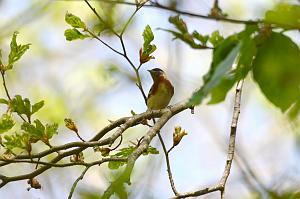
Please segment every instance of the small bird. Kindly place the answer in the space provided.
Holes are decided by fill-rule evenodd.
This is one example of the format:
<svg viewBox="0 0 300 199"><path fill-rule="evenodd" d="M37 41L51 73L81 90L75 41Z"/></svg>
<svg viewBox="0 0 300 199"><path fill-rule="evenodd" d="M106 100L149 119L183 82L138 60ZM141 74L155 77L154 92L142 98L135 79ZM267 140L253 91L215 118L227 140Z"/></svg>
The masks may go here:
<svg viewBox="0 0 300 199"><path fill-rule="evenodd" d="M158 68L155 68L147 71L151 72L150 73L153 80L153 84L148 94L147 101L147 105L148 109L153 110L158 110L167 107L174 93L174 88L170 81L168 79L164 71Z"/></svg>

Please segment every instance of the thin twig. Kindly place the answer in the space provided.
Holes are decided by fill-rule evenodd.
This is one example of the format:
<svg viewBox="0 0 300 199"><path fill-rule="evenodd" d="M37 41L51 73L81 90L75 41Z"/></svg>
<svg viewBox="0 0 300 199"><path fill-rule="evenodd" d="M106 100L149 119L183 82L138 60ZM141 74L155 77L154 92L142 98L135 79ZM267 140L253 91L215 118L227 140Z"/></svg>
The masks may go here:
<svg viewBox="0 0 300 199"><path fill-rule="evenodd" d="M167 171L171 187L173 191L176 196L180 194L179 193L176 188L175 183L173 179L172 172L171 173L171 168L170 164L169 155L164 142L162 137L159 132L158 135L158 136L163 149L167 165Z"/></svg>
<svg viewBox="0 0 300 199"><path fill-rule="evenodd" d="M3 86L5 90L6 95L10 102L12 100L8 91L8 89L6 83L5 76L5 72L3 71L1 71L2 80L3 82ZM25 122L28 122L26 120L21 114L17 113L20 118ZM30 124L30 119L29 122Z"/></svg>
<svg viewBox="0 0 300 199"><path fill-rule="evenodd" d="M169 7L161 4L156 1L150 1L149 0L150 4L146 4L142 7L149 7L156 8L160 9L165 10L179 14L185 15L187 16L201 18L211 20L221 21L238 24L247 24L251 25L251 24L255 25L256 24L263 23L263 20L240 20L223 17L218 17L203 15L191 12L181 10L174 8ZM120 4L132 6L136 6L137 4L135 3L123 1L115 0L116 1L108 0L96 0L98 1L108 3L116 4Z"/></svg>
<svg viewBox="0 0 300 199"><path fill-rule="evenodd" d="M99 41L107 47L116 53L120 55L124 56L122 53L112 47L101 39L90 30L89 29L85 29L85 31L89 33L91 36Z"/></svg>
<svg viewBox="0 0 300 199"><path fill-rule="evenodd" d="M94 13L100 21L101 22L106 25L111 32L117 36L119 36L117 32L108 24L106 23L104 19L102 19L102 18L98 13L95 8L92 7L90 3L86 0L84 0L85 2Z"/></svg>
<svg viewBox="0 0 300 199"><path fill-rule="evenodd" d="M69 194L68 199L71 199L74 192L79 181L83 179L84 176L90 167L88 165L83 171L81 174L76 180L73 184Z"/></svg>
<svg viewBox="0 0 300 199"><path fill-rule="evenodd" d="M235 147L236 133L239 115L240 113L240 105L242 89L243 84L244 80L241 80L241 81L237 83L235 96L234 103L234 107L231 125L230 135L227 154L227 158L223 174L220 180L216 185L196 191L180 194L174 197L174 199L191 197L195 197L209 193L217 191L220 191L221 195L221 199L225 198L225 189L226 183L230 173L232 163L234 156Z"/></svg>

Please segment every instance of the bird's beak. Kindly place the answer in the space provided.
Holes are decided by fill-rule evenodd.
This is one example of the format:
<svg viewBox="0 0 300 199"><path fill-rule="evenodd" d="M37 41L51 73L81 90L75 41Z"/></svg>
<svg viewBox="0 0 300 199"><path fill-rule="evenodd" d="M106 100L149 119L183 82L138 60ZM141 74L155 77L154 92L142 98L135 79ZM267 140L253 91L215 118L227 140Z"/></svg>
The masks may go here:
<svg viewBox="0 0 300 199"><path fill-rule="evenodd" d="M151 73L153 71L151 70L146 70Z"/></svg>

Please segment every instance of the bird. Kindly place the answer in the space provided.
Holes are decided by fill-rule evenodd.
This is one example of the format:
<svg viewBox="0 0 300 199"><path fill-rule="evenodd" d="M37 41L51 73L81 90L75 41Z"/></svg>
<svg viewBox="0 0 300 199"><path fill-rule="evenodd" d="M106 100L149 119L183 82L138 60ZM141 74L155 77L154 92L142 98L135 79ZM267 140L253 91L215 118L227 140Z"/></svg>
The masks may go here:
<svg viewBox="0 0 300 199"><path fill-rule="evenodd" d="M147 101L147 106L149 110L157 110L162 109L168 106L169 103L174 94L174 88L172 84L168 78L167 77L165 72L159 68L154 68L150 70L148 70L153 80L153 84L150 89L148 94Z"/></svg>

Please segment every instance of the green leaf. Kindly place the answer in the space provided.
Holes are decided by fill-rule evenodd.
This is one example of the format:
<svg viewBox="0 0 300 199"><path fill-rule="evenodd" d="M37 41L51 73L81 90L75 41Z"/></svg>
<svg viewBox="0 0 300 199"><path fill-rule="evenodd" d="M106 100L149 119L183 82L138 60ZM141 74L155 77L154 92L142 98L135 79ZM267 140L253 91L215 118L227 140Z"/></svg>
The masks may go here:
<svg viewBox="0 0 300 199"><path fill-rule="evenodd" d="M29 99L25 98L26 99L21 99L23 98L19 95L16 95L15 98L12 99L10 104L12 112L17 112L19 114L24 114L28 117L30 117L31 113L31 105Z"/></svg>
<svg viewBox="0 0 300 199"><path fill-rule="evenodd" d="M148 62L150 59L154 59L154 57L153 56L149 56L156 50L156 46L153 44L150 43L154 40L154 36L152 31L149 25L147 25L144 30L143 33L143 38L144 40L143 47L140 51L140 64Z"/></svg>
<svg viewBox="0 0 300 199"><path fill-rule="evenodd" d="M149 44L154 40L154 36L150 26L148 25L147 25L144 30L143 33L143 37L144 41L143 48L146 49L147 49Z"/></svg>
<svg viewBox="0 0 300 199"><path fill-rule="evenodd" d="M213 58L213 60L210 69L207 74L203 77L204 83L202 87L195 92L192 96L189 101L189 104L194 105L192 106L199 105L206 96L216 87L221 83L223 78L227 75L231 68L237 56L239 51L240 51L241 45L238 41L236 35L234 35L227 38L214 49Z"/></svg>
<svg viewBox="0 0 300 199"><path fill-rule="evenodd" d="M277 5L274 10L267 11L265 15L265 22L278 25L280 27L287 29L300 29L300 6L298 5L293 5L285 3L281 3Z"/></svg>
<svg viewBox="0 0 300 199"><path fill-rule="evenodd" d="M12 69L14 63L19 60L24 53L29 49L30 44L21 45L18 45L16 39L18 32L14 32L10 45L10 53L8 59L8 65L5 70Z"/></svg>
<svg viewBox="0 0 300 199"><path fill-rule="evenodd" d="M240 51L238 57L237 65L236 69L232 70L223 77L219 85L212 89L211 94L211 98L209 102L209 104L215 104L224 101L229 90L233 87L236 82L246 77L248 73L252 68L252 63L257 51L255 42L254 41L251 36L251 34L257 30L257 27L253 26L247 26L245 31L242 32L238 34L238 37L241 41L241 46Z"/></svg>
<svg viewBox="0 0 300 199"><path fill-rule="evenodd" d="M58 124L56 123L52 123L54 124L46 124L46 129L45 134L47 138L47 139L51 139L54 135L58 133Z"/></svg>
<svg viewBox="0 0 300 199"><path fill-rule="evenodd" d="M183 20L178 14L177 16L173 16L169 17L169 22L173 24L181 33L188 33L188 29L186 24Z"/></svg>
<svg viewBox="0 0 300 199"><path fill-rule="evenodd" d="M3 98L0 98L0 104L7 104L8 106L9 102L9 101Z"/></svg>
<svg viewBox="0 0 300 199"><path fill-rule="evenodd" d="M226 97L228 92L233 86L237 80L235 73L237 71L232 71L232 72L224 76L219 84L219 85L212 89L211 93L211 97L209 102L207 103L210 104L216 104L221 102L225 100Z"/></svg>
<svg viewBox="0 0 300 199"><path fill-rule="evenodd" d="M44 106L44 100L41 101L36 103L32 106L32 108L31 115L38 111L40 109Z"/></svg>
<svg viewBox="0 0 300 199"><path fill-rule="evenodd" d="M288 37L280 33L272 32L270 36L266 39L262 45L258 47L257 55L254 61L253 66L253 75L254 79L258 84L261 90L268 100L278 107L284 112L294 103L300 98L300 93L299 89L300 83L300 69L299 65L300 61L300 51L297 45Z"/></svg>
<svg viewBox="0 0 300 199"><path fill-rule="evenodd" d="M214 31L211 35L209 39L209 42L215 47L221 42L224 40L223 36L220 35L219 31Z"/></svg>
<svg viewBox="0 0 300 199"><path fill-rule="evenodd" d="M11 116L12 115L7 114L3 114L1 118L0 119L0 134L6 132L11 129L14 125L15 123Z"/></svg>
<svg viewBox="0 0 300 199"><path fill-rule="evenodd" d="M58 124L54 123L55 124L46 124L46 126L43 125L39 120L35 120L34 123L35 125L25 122L21 125L21 129L28 133L31 139L31 142L34 143L40 140L45 143L48 144L50 139L52 138L54 134L57 134Z"/></svg>
<svg viewBox="0 0 300 199"><path fill-rule="evenodd" d="M237 74L236 74L238 79L242 79L245 78L248 73L252 68L253 61L255 56L256 56L257 50L255 41L249 36L247 36L243 38L241 42L242 42L239 58L237 64Z"/></svg>
<svg viewBox="0 0 300 199"><path fill-rule="evenodd" d="M208 34L207 36L206 34L205 36L200 34L196 31L195 30L192 34L194 38L201 42L202 45L206 45L209 38Z"/></svg>
<svg viewBox="0 0 300 199"><path fill-rule="evenodd" d="M65 30L64 35L65 36L67 41L73 41L71 40L81 39L81 40L89 37L89 35L85 34L83 34L76 29L75 28L73 29L69 29Z"/></svg>
<svg viewBox="0 0 300 199"><path fill-rule="evenodd" d="M83 22L82 21L80 18L72 14L67 12L65 16L65 21L74 28L80 28L85 29L86 27L85 23Z"/></svg>
<svg viewBox="0 0 300 199"><path fill-rule="evenodd" d="M3 143L5 147L8 151L12 151L13 149L18 148L26 150L29 152L31 151L31 147L28 134L17 134L17 133L13 135L5 135L4 137L5 141Z"/></svg>
<svg viewBox="0 0 300 199"><path fill-rule="evenodd" d="M110 156L112 158L128 158L128 156L132 154L136 148L136 146L131 146L124 148L120 149L118 153L115 154ZM126 164L126 162L114 161L110 161L108 164L108 168L112 169L113 170L117 169L122 166ZM155 147L149 146L147 150L148 151L143 152L143 155L154 154L159 154L159 153Z"/></svg>

